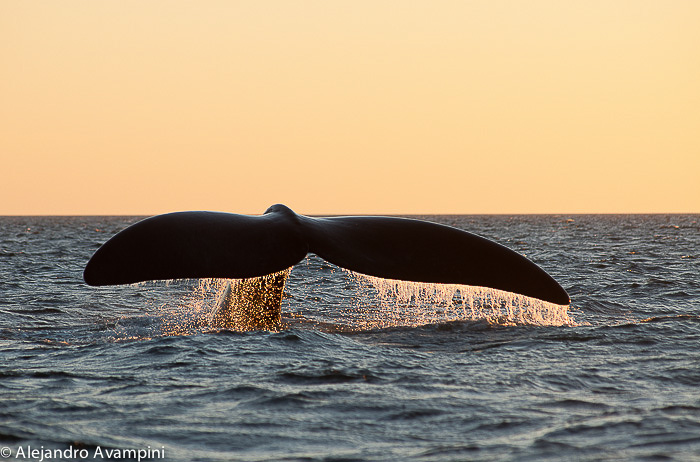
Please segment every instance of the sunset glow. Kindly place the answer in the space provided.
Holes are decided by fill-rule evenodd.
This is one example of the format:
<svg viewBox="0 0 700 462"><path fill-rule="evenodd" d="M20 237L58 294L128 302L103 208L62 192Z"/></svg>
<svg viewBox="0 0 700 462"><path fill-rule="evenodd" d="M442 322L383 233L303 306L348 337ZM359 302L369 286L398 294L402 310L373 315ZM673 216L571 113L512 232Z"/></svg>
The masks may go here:
<svg viewBox="0 0 700 462"><path fill-rule="evenodd" d="M3 168L1 214L154 214L177 210L202 209L257 214L279 201L304 214L700 212L700 1L485 1L148 1L5 1L0 3L0 102L0 152Z"/></svg>

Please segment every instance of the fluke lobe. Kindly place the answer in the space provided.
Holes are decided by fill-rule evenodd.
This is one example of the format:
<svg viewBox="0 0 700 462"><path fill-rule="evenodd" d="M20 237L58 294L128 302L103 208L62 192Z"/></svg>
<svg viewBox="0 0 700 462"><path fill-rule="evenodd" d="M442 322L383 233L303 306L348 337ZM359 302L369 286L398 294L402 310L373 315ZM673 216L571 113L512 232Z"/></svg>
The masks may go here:
<svg viewBox="0 0 700 462"><path fill-rule="evenodd" d="M263 215L255 216L215 212L179 212L151 217L136 223L119 232L98 249L85 267L84 281L90 285L126 284L151 280L198 278L256 278L285 270L299 262L310 252L335 265L360 273L385 278L419 282L460 284L493 288L515 293L562 305L570 304L569 295L550 275L525 257L493 241L449 226L407 218L375 216L358 216L314 218L296 214L285 205L278 204L270 207Z"/></svg>

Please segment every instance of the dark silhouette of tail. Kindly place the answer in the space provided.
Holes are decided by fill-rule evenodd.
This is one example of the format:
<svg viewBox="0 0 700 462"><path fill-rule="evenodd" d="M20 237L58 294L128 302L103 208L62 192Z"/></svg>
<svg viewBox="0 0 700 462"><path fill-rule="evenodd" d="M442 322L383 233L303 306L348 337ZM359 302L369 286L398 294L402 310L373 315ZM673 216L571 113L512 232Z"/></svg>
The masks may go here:
<svg viewBox="0 0 700 462"><path fill-rule="evenodd" d="M150 280L196 278L252 278L282 271L298 263L310 252L338 266L357 272L380 277L418 282L459 284L488 287L516 293L562 305L571 303L568 294L550 275L525 257L493 241L449 226L407 218L366 216L314 218L296 214L286 206L280 204L270 207L262 216L254 216L213 212L181 212L155 216L136 223L118 233L97 250L86 266L83 279L90 285L124 284Z"/></svg>

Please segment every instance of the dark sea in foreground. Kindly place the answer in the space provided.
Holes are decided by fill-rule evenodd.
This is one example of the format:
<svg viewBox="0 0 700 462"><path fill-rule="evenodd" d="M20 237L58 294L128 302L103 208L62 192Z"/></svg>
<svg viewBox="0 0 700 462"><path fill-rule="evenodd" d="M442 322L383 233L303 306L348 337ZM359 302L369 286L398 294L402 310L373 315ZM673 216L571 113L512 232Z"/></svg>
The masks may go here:
<svg viewBox="0 0 700 462"><path fill-rule="evenodd" d="M700 215L530 215L526 216L429 216L421 218L455 226L494 240L528 256L558 280L571 296L571 307L548 310L531 304L508 309L499 299L474 297L468 305L468 288L433 293L425 288L391 298L396 286L377 286L312 256L292 269L283 301L285 328L277 332L240 332L210 329L207 325L221 281L184 281L101 288L85 286L81 269L98 246L137 217L0 217L0 456L8 460L122 460L235 461L387 461L700 460Z"/></svg>

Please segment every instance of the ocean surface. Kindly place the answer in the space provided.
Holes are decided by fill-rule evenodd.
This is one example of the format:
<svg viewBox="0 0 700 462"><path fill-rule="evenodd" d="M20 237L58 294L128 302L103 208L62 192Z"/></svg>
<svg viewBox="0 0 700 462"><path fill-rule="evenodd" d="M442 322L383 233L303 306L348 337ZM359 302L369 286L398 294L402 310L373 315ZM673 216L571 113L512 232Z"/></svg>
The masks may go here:
<svg viewBox="0 0 700 462"><path fill-rule="evenodd" d="M424 216L419 218L447 224L487 237L520 252L549 272L571 294L571 307L546 306L465 287L408 286L364 278L310 256L291 270L282 304L284 327L276 332L219 330L207 326L223 281L215 280L162 282L97 288L83 284L82 268L99 245L139 217L0 217L0 456L7 460L335 461L393 461L700 460L700 215L528 215L524 216Z"/></svg>

